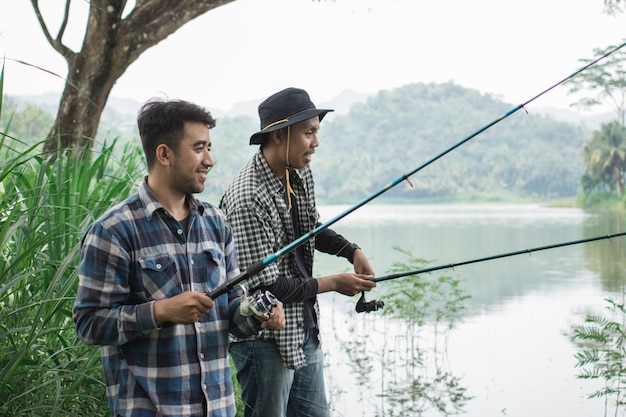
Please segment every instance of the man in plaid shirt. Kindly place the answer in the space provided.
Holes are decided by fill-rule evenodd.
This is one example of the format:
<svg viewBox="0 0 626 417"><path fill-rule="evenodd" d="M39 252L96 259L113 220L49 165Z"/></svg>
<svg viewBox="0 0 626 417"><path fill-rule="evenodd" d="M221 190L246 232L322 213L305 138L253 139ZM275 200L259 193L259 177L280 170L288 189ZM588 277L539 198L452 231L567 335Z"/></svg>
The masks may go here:
<svg viewBox="0 0 626 417"><path fill-rule="evenodd" d="M237 369L237 376L241 385L246 417L255 416L277 417L292 416L327 417L329 413L325 393L322 357L319 338L319 308L315 294L335 291L348 296L374 288L374 272L362 250L342 236L327 228L315 237L284 256L248 280L249 287L270 291L284 302L286 328L279 331L269 331L248 339L234 338L230 352ZM250 144L260 144L260 149L234 178L224 193L220 205L232 225L239 261L245 269L275 253L317 226L319 218L315 203L313 178L309 164L319 142L317 137L321 120L329 110L315 108L306 91L294 88L288 88L271 96L258 106L262 130L251 136ZM346 258L353 263L355 273L345 273L316 278L312 277L313 254L315 249Z"/></svg>
<svg viewBox="0 0 626 417"><path fill-rule="evenodd" d="M171 416L233 417L236 413L228 354L229 332L241 337L261 334L267 329L278 330L285 324L281 301L268 318L261 316L245 317L240 314L240 295L237 289L213 300L207 292L240 274L231 232L220 209L194 198L192 194L202 192L207 175L213 164L209 129L215 126L215 119L202 107L180 100L169 101L153 100L143 105L138 117L138 125L149 172L140 185L138 192L110 210L92 224L81 241L81 260L79 266L79 287L74 307L74 319L78 335L84 343L100 345L111 416L142 417Z"/></svg>

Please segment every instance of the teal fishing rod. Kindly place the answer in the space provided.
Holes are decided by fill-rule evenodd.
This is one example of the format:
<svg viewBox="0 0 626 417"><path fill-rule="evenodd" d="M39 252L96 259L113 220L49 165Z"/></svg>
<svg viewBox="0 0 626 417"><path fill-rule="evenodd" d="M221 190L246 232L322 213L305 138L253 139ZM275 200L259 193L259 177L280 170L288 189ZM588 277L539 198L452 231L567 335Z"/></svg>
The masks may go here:
<svg viewBox="0 0 626 417"><path fill-rule="evenodd" d="M411 185L409 178L416 173L449 153L483 132L510 116L545 94L614 53L626 45L626 42L612 49L541 92L525 102L514 107L502 115L482 127L416 168L398 177L381 189L370 196L307 233L301 236L283 248L264 259L252 265L235 278L220 285L207 294L214 299L219 296L226 293L245 280L257 274L286 254L294 250L332 225L391 189L405 180Z"/></svg>
<svg viewBox="0 0 626 417"><path fill-rule="evenodd" d="M445 269L452 269L456 267L498 259L509 257L557 248L574 245L587 243L602 240L625 236L626 232L619 232L621 233L612 234L553 244L505 253L474 259L460 262L441 265L415 270L401 272L375 278L371 280L377 282L381 282L400 278L404 277L417 275ZM357 304L356 309L357 313L375 311L383 307L384 303L379 300L366 301L363 293Z"/></svg>

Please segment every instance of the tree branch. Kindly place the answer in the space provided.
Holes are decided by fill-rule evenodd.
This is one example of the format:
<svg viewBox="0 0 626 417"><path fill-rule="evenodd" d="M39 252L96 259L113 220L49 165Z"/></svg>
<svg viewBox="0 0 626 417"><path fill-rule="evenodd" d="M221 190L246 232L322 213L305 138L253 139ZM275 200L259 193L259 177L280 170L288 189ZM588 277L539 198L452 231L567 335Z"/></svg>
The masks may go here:
<svg viewBox="0 0 626 417"><path fill-rule="evenodd" d="M45 37L51 46L67 60L75 53L63 44L62 39L64 33L69 19L69 13L71 0L66 0L63 20L56 38L53 38L48 29L48 27L42 15L39 5L39 0L31 0L31 3L35 12L36 16Z"/></svg>

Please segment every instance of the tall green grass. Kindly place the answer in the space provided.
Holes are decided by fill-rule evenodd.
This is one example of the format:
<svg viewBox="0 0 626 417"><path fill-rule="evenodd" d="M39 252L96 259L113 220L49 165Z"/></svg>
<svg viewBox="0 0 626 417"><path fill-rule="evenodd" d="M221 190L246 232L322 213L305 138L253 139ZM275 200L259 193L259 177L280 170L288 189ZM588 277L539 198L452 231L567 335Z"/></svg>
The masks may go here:
<svg viewBox="0 0 626 417"><path fill-rule="evenodd" d="M59 150L53 159L41 152L43 143L29 144L7 135L6 127L0 134L0 416L93 416L108 415L108 410L98 348L82 344L77 338L72 319L72 308L77 288L78 243L88 225L107 209L132 193L145 168L140 148L128 146L117 160L113 155L114 143L101 145L95 150L87 150L85 159L77 160L64 150ZM3 72L0 76L0 112L3 77Z"/></svg>

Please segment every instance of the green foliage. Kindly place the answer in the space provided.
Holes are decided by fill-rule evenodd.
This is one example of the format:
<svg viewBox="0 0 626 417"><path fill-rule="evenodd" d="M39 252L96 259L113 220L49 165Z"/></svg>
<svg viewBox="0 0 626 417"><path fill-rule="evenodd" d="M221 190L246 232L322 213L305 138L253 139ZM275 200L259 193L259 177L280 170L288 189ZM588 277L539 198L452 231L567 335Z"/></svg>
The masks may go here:
<svg viewBox="0 0 626 417"><path fill-rule="evenodd" d="M447 362L446 349L449 331L461 322L466 308L464 303L469 297L460 287L460 281L449 277L432 277L428 274L420 274L388 281L383 315L390 318L393 323L402 324L403 336L395 336L399 339L405 338L406 352L395 351L395 361L387 358L387 365L392 371L385 369L383 376L385 389L380 395L384 400L384 415L391 416L421 415L434 413L447 416L461 413L466 403L472 398L466 395L467 387L463 386L460 378L450 370ZM405 261L396 261L388 273L395 273L420 269L428 263L423 259L416 258L409 252L400 248L393 248L406 257ZM398 364L402 364L399 371Z"/></svg>
<svg viewBox="0 0 626 417"><path fill-rule="evenodd" d="M129 195L137 182L143 165L139 148L126 147L120 161L112 159L112 152L117 143L103 144L99 152L90 151L89 163L81 164L59 153L53 163L40 152L42 141L30 146L2 134L0 145L0 301L1 319L0 325L0 416L46 416L57 415L80 416L106 415L108 409L103 383L99 349L83 345L76 336L72 319L72 308L77 286L78 243L87 226L121 197Z"/></svg>
<svg viewBox="0 0 626 417"><path fill-rule="evenodd" d="M325 202L346 203L357 201L370 195L401 175L426 163L514 107L489 96L451 83L441 84L412 84L389 91L382 91L364 103L354 105L347 116L337 116L323 126L319 147L313 163L318 198ZM385 195L384 199L396 202L424 200L433 201L478 201L498 195L515 196L519 199L543 200L576 196L578 192L578 180L583 171L579 151L585 136L585 129L538 115L528 114L520 111L483 132L418 173Z"/></svg>
<svg viewBox="0 0 626 417"><path fill-rule="evenodd" d="M372 415L387 416L447 416L461 414L470 398L460 376L455 375L448 362L447 345L451 329L461 321L468 296L460 289L459 281L449 277L415 276L386 281L383 295L385 307L366 320L360 318L346 320L350 330L335 331L333 341L340 343L336 353L348 357L344 362L355 379L355 384L360 387L358 402L369 408ZM405 272L422 268L427 262L400 248L393 248L400 253L401 260L394 263L389 273ZM340 391L332 395L342 395ZM330 375L337 373L336 368Z"/></svg>
<svg viewBox="0 0 626 417"><path fill-rule="evenodd" d="M616 120L621 126L625 126L626 110L626 49L622 48L614 52L567 82L570 86L570 93L574 94L583 91L592 93L593 95L584 97L578 101L577 105L587 109L602 104L611 104L616 112ZM604 48L594 48L594 59L580 59L582 63L587 64L608 53L615 49L615 44ZM619 10L621 1L613 1L605 0L608 9Z"/></svg>
<svg viewBox="0 0 626 417"><path fill-rule="evenodd" d="M242 116L234 118L225 118L217 120L217 126L211 130L212 154L215 161L215 166L212 170L206 184L205 191L202 195L205 200L217 205L225 189L230 181L258 149L258 146L250 146L248 143L250 135L258 129L258 124L248 117Z"/></svg>
<svg viewBox="0 0 626 417"><path fill-rule="evenodd" d="M624 11L624 6L626 3L626 1L622 0L604 0L605 10L606 13L610 15L615 15Z"/></svg>
<svg viewBox="0 0 626 417"><path fill-rule="evenodd" d="M578 378L589 380L603 380L603 386L590 394L588 398L601 397L605 398L610 406L615 408L615 413L626 404L626 393L624 389L626 382L626 311L623 304L618 303L611 299L607 299L609 316L588 314L585 320L585 324L578 325L574 330L573 338L579 349L575 356L577 361L577 367L582 368Z"/></svg>
<svg viewBox="0 0 626 417"><path fill-rule="evenodd" d="M234 394L236 405L236 417L242 417L244 414L245 405L244 405L241 394L241 387L236 378L235 364L234 363L231 356L229 354L229 364L232 371L232 381L234 389Z"/></svg>
<svg viewBox="0 0 626 417"><path fill-rule="evenodd" d="M422 326L433 322L437 324L445 323L448 329L452 329L461 319L466 311L464 303L470 297L460 287L460 281L446 276L431 278L429 274L418 274L388 281L388 292L385 297L387 301L384 312L396 318L406 320L413 325ZM406 256L407 260L394 262L390 270L391 274L401 272L421 269L427 264L425 260L413 257L407 250L397 247L393 249Z"/></svg>
<svg viewBox="0 0 626 417"><path fill-rule="evenodd" d="M599 208L604 208L621 207L620 203L622 200L615 191L592 191L581 193L577 198L577 206L581 207L598 209ZM626 200L624 203L624 207L626 207Z"/></svg>
<svg viewBox="0 0 626 417"><path fill-rule="evenodd" d="M626 128L617 122L610 122L602 125L600 130L593 132L590 138L585 144L581 152L587 169L581 179L581 185L585 194L589 194L596 191L614 193L620 198L624 195L624 175L626 171Z"/></svg>
<svg viewBox="0 0 626 417"><path fill-rule="evenodd" d="M4 134L16 138L20 138L20 140L31 144L39 141L45 138L53 122L52 115L41 108L31 105L27 105L22 109L18 111L16 104L11 99L5 102L4 110L0 117L0 126L2 126Z"/></svg>

